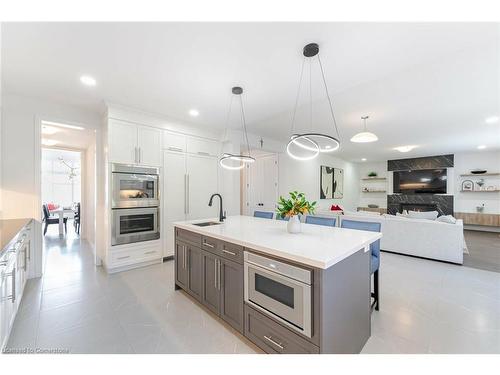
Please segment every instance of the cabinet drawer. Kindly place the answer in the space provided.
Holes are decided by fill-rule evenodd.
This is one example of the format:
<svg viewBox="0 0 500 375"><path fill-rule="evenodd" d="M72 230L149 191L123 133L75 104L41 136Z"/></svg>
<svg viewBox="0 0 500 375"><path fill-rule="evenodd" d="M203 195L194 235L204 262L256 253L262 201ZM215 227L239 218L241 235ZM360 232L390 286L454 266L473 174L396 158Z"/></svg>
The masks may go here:
<svg viewBox="0 0 500 375"><path fill-rule="evenodd" d="M117 264L123 264L136 263L148 261L158 259L161 257L161 253L160 248L145 248L143 249L134 249L111 252L110 259L113 266Z"/></svg>
<svg viewBox="0 0 500 375"><path fill-rule="evenodd" d="M177 227L175 231L176 235L176 240L180 240L181 241L186 242L195 246L200 247L201 243L201 235L196 233L181 229Z"/></svg>
<svg viewBox="0 0 500 375"><path fill-rule="evenodd" d="M188 153L197 154L207 156L219 156L219 144L218 142L206 139L191 137L187 137L186 142L186 148Z"/></svg>
<svg viewBox="0 0 500 375"><path fill-rule="evenodd" d="M171 151L184 152L186 151L186 138L185 136L181 134L173 133L167 131L163 131L163 148Z"/></svg>
<svg viewBox="0 0 500 375"><path fill-rule="evenodd" d="M310 354L319 353L319 348L266 316L245 304L245 336L267 353L296 354Z"/></svg>
<svg viewBox="0 0 500 375"><path fill-rule="evenodd" d="M210 237L204 236L202 236L201 243L201 245L202 249L217 255L222 255L221 251L222 245L221 241L218 240Z"/></svg>
<svg viewBox="0 0 500 375"><path fill-rule="evenodd" d="M231 243L225 242L221 242L221 256L225 258L241 264L243 264L243 256L244 252L242 246Z"/></svg>

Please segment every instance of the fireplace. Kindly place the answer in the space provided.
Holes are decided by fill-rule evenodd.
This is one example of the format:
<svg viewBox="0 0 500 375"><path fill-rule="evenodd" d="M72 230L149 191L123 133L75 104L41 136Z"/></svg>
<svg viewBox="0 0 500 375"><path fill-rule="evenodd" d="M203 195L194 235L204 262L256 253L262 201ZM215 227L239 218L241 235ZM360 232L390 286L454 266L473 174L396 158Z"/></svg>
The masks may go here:
<svg viewBox="0 0 500 375"><path fill-rule="evenodd" d="M403 203L400 205L401 209L401 210L414 211L422 212L433 211L437 211L437 205L435 204L427 204L407 203Z"/></svg>

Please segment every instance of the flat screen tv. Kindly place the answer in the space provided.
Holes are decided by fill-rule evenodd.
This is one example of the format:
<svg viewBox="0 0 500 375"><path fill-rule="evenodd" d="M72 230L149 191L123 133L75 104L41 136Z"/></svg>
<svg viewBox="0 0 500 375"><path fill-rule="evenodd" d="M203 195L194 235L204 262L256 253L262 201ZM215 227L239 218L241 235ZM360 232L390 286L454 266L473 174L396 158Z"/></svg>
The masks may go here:
<svg viewBox="0 0 500 375"><path fill-rule="evenodd" d="M412 194L446 194L447 190L447 169L431 169L429 170L397 171L394 172L393 177L393 193Z"/></svg>

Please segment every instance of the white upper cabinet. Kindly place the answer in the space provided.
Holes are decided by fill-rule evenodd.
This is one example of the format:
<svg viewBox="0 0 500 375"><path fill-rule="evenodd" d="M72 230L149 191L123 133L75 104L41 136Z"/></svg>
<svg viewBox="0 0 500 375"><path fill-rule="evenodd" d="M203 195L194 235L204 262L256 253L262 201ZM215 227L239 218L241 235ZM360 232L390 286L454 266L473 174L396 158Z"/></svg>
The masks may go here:
<svg viewBox="0 0 500 375"><path fill-rule="evenodd" d="M129 123L113 120L109 120L109 132L108 137L109 141L109 161L127 164L132 164L137 163L137 126Z"/></svg>
<svg viewBox="0 0 500 375"><path fill-rule="evenodd" d="M200 138L194 137L187 137L186 142L187 153L202 155L205 156L219 156L219 142L207 139Z"/></svg>
<svg viewBox="0 0 500 375"><path fill-rule="evenodd" d="M162 162L161 151L161 138L162 134L160 129L153 128L115 120L109 120L109 161L112 162L128 164L136 164L152 166L161 166Z"/></svg>
<svg viewBox="0 0 500 375"><path fill-rule="evenodd" d="M139 126L137 132L137 141L139 164L151 166L161 166L162 162L161 147L161 130L155 128Z"/></svg>
<svg viewBox="0 0 500 375"><path fill-rule="evenodd" d="M182 134L175 133L167 131L163 131L163 148L169 150L169 151L184 152L186 151L186 136Z"/></svg>

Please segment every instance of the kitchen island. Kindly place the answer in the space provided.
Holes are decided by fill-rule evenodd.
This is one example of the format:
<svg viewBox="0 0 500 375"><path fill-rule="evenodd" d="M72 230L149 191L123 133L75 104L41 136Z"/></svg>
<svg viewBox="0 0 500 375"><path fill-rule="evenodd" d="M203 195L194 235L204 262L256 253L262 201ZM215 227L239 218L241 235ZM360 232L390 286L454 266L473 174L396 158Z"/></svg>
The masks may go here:
<svg viewBox="0 0 500 375"><path fill-rule="evenodd" d="M266 352L271 353L359 353L370 336L370 258L369 245L382 237L380 233L369 232L307 224L302 224L302 233L290 234L286 231L286 222L243 216L232 216L219 224L216 219L175 222L175 289L182 289Z"/></svg>

